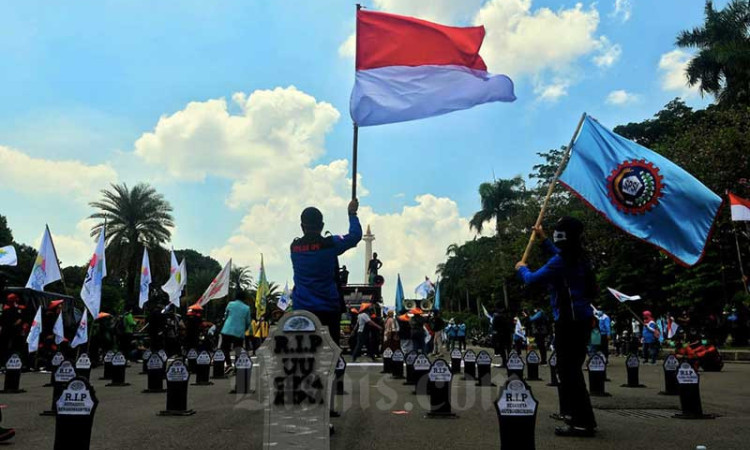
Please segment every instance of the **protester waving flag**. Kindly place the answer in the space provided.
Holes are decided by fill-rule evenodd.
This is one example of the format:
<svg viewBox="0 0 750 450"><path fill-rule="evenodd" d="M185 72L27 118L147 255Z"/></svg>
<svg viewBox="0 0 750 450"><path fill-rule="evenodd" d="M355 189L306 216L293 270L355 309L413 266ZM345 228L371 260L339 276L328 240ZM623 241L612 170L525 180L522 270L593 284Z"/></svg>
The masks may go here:
<svg viewBox="0 0 750 450"><path fill-rule="evenodd" d="M34 290L43 291L45 286L53 282L61 279L61 274L57 257L50 231L48 226L46 226L40 247L36 258L28 281L26 287Z"/></svg>
<svg viewBox="0 0 750 450"><path fill-rule="evenodd" d="M0 247L0 266L17 266L17 256L16 251L13 245L9 245L4 247Z"/></svg>
<svg viewBox="0 0 750 450"><path fill-rule="evenodd" d="M257 287L255 304L256 310L256 318L260 319L259 318L265 315L266 310L269 291L269 285L267 280L264 266L263 255L261 255L261 264L258 283Z"/></svg>
<svg viewBox="0 0 750 450"><path fill-rule="evenodd" d="M425 277L425 281L423 282L415 288L415 294L424 299L428 297L435 289L433 284L428 277Z"/></svg>
<svg viewBox="0 0 750 450"><path fill-rule="evenodd" d="M750 221L750 200L742 198L730 192L728 195L730 200L731 210L731 216L733 221Z"/></svg>
<svg viewBox="0 0 750 450"><path fill-rule="evenodd" d="M140 283L139 302L139 308L143 308L144 304L149 300L150 285L152 281L150 265L148 253L147 249L144 246L144 251L142 260L141 273Z"/></svg>
<svg viewBox="0 0 750 450"><path fill-rule="evenodd" d="M105 228L102 227L95 251L89 263L87 272L80 295L86 306L94 318L99 314L101 302L102 281L106 274L105 241Z"/></svg>
<svg viewBox="0 0 750 450"><path fill-rule="evenodd" d="M55 337L55 342L58 346L65 340L64 329L64 324L63 320L62 311L58 314L58 318L57 318L53 328L53 333Z"/></svg>
<svg viewBox="0 0 750 450"><path fill-rule="evenodd" d="M586 116L579 134L573 146L568 164L560 178L561 183L583 199L587 204L615 225L630 234L660 248L681 264L691 266L700 261L715 218L722 203L721 198L707 188L691 175L670 161L658 154L609 130L590 117Z"/></svg>
<svg viewBox="0 0 750 450"><path fill-rule="evenodd" d="M641 300L641 297L637 295L633 296L630 296L622 293L612 288L608 287L609 292L619 301L623 303L627 301L634 301Z"/></svg>
<svg viewBox="0 0 750 450"><path fill-rule="evenodd" d="M32 353L37 351L39 347L39 339L41 334L42 328L42 318L41 313L42 309L41 305L37 310L31 325L28 336L26 341L28 345L28 352Z"/></svg>
<svg viewBox="0 0 750 450"><path fill-rule="evenodd" d="M512 80L504 75L491 75L479 53L485 34L484 26L460 28L441 25L414 18L379 12L357 10L356 72L355 82L350 101L350 114L356 126L369 126L413 120L439 115L489 102L501 101L511 102L516 99Z"/></svg>
<svg viewBox="0 0 750 450"><path fill-rule="evenodd" d="M229 282L232 260L230 259L218 275L214 278L209 286L196 303L201 306L203 306L211 300L227 296L229 292Z"/></svg>
<svg viewBox="0 0 750 450"><path fill-rule="evenodd" d="M404 298L404 291L400 277L400 273L397 276L397 282L395 298L395 311L398 315L405 309L403 304Z"/></svg>
<svg viewBox="0 0 750 450"><path fill-rule="evenodd" d="M88 342L88 327L87 325L88 315L86 311L83 311L83 313L77 329L76 334L71 344L72 349L77 347L77 346Z"/></svg>

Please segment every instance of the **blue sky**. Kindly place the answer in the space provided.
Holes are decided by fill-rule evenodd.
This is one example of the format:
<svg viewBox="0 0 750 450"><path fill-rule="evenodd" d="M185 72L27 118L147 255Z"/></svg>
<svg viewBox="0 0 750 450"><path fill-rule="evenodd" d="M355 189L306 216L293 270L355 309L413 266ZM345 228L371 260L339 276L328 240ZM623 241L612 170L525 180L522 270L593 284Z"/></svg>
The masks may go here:
<svg viewBox="0 0 750 450"><path fill-rule="evenodd" d="M312 2L274 1L168 2L96 0L61 4L43 1L3 2L0 6L0 213L6 215L18 241L37 243L45 223L49 223L65 264L84 264L94 244L86 238L88 204L109 181L150 182L174 205L177 224L173 244L256 267L262 250L267 256L270 278L282 282L292 277L285 249L296 234L299 209L310 204L320 204L334 233L344 232L347 173L351 149L351 123L348 116L348 99L355 71L344 44L354 30L354 2L326 0ZM491 104L427 120L361 129L359 171L369 195L362 196L363 220L372 224L389 282L401 271L408 286L433 273L448 244L472 237L465 222L478 207L477 185L496 176L527 175L537 161L535 153L567 143L583 110L610 126L648 118L678 95L697 108L708 103L684 85L682 69L690 53L675 51L675 34L703 22L703 0L602 0L595 2L508 0L434 0L374 0L363 3L369 7L459 25L483 22L488 32L482 52L492 72L509 74L515 81L518 100L512 104ZM360 277L362 249L345 259Z"/></svg>

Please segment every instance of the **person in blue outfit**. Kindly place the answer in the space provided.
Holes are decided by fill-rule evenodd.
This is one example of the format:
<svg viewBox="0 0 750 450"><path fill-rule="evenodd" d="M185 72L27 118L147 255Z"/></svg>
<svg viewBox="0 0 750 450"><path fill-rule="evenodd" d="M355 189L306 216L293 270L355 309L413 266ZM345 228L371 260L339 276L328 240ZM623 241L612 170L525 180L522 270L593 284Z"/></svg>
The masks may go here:
<svg viewBox="0 0 750 450"><path fill-rule="evenodd" d="M228 303L225 310L224 323L221 332L221 348L227 359L228 366L231 366L231 351L237 347L243 347L245 338L245 332L250 328L252 320L251 312L249 307L246 303L247 297L243 291L239 291L236 299Z"/></svg>
<svg viewBox="0 0 750 450"><path fill-rule="evenodd" d="M601 310L597 310L596 315L598 322L599 329L601 338L600 348L605 357L605 361L608 362L609 358L609 347L610 339L612 335L611 320L609 316Z"/></svg>
<svg viewBox="0 0 750 450"><path fill-rule="evenodd" d="M357 245L362 237L362 230L357 214L359 204L357 199L352 199L348 206L349 226L348 234L342 236L322 235L324 224L322 212L313 206L302 210L301 219L302 237L295 238L290 247L291 258L294 276L293 305L295 310L306 310L316 315L323 325L327 327L334 342L339 343L341 314L345 308L340 290L338 256Z"/></svg>
<svg viewBox="0 0 750 450"><path fill-rule="evenodd" d="M547 239L541 225L533 229L541 239L543 248L552 255L545 265L535 272L530 270L523 261L516 264L517 273L525 284L545 284L549 287L551 305L555 324L555 342L558 364L557 368L560 379L560 386L559 390L561 410L570 416L565 418L568 425L556 428L555 433L560 436L573 436L586 437L593 436L597 425L584 379L582 368L592 327L592 316L591 299L595 298L597 291L594 273L585 255L581 242L583 231L583 224L575 218L563 217L555 225L553 237L554 243Z"/></svg>
<svg viewBox="0 0 750 450"><path fill-rule="evenodd" d="M651 358L651 364L656 364L656 359L659 352L659 339L660 333L657 325L652 316L651 311L643 311L643 325L642 336L644 365L648 363Z"/></svg>

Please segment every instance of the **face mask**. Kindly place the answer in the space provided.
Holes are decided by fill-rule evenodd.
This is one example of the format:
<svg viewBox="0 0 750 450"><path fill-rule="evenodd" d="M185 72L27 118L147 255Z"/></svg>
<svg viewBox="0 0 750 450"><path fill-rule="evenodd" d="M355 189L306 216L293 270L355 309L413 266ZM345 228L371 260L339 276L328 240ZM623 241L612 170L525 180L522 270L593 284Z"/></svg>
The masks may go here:
<svg viewBox="0 0 750 450"><path fill-rule="evenodd" d="M555 230L553 236L553 242L557 243L562 241L566 241L567 239L566 232L562 231L559 231Z"/></svg>

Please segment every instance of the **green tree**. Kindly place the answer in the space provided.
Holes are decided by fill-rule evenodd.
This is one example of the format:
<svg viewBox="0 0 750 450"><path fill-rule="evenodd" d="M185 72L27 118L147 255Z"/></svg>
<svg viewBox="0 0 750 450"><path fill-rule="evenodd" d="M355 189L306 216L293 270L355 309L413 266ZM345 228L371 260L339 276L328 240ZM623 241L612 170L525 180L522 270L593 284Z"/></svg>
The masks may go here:
<svg viewBox="0 0 750 450"><path fill-rule="evenodd" d="M108 267L126 281L126 305L131 306L137 302L137 293L136 277L139 272L143 248L156 248L169 241L174 223L169 202L150 185L141 182L131 189L125 183L111 185L111 189L101 191L102 199L89 204L99 210L89 217L100 220L92 229L91 235L96 237L106 221L107 233L107 255Z"/></svg>
<svg viewBox="0 0 750 450"><path fill-rule="evenodd" d="M721 105L749 104L750 97L750 4L747 0L732 0L723 10L715 10L712 1L707 1L705 8L705 21L703 25L680 33L676 42L679 47L699 49L697 53L687 65L687 81L691 86L698 85L701 93L714 95Z"/></svg>
<svg viewBox="0 0 750 450"><path fill-rule="evenodd" d="M11 230L8 226L6 217L0 214L0 247L10 245L13 241L13 235Z"/></svg>
<svg viewBox="0 0 750 450"><path fill-rule="evenodd" d="M253 284L253 280L249 266L236 266L231 269L230 276L230 293L233 297L238 291L249 291Z"/></svg>

